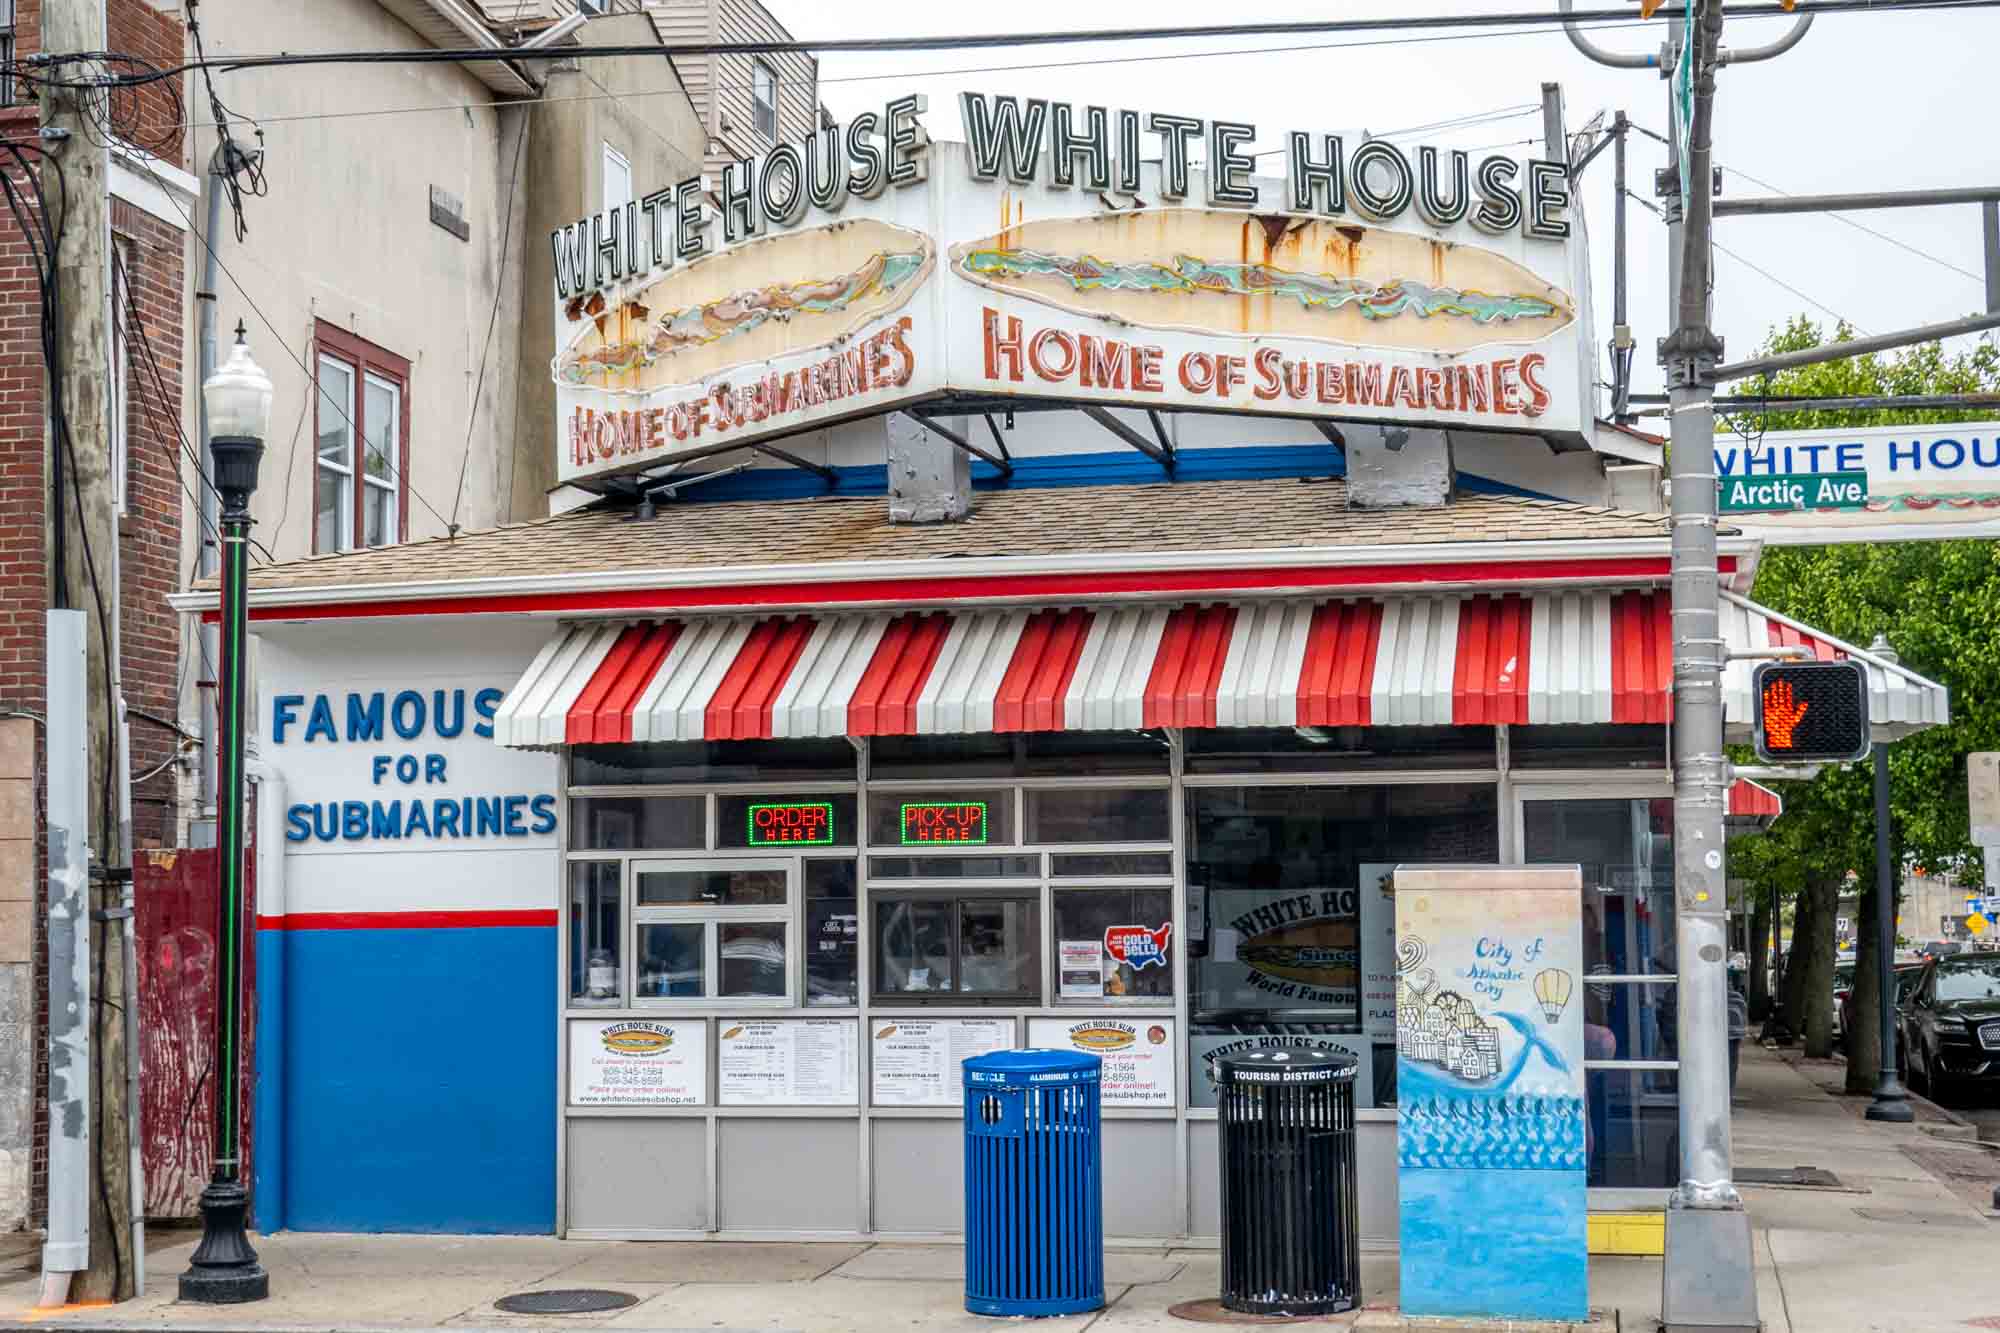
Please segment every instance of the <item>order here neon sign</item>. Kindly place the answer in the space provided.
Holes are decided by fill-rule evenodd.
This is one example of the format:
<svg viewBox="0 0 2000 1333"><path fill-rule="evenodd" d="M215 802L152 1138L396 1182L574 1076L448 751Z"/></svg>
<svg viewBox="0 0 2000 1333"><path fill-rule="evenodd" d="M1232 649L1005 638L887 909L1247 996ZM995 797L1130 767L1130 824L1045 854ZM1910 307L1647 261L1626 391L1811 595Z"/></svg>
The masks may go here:
<svg viewBox="0 0 2000 1333"><path fill-rule="evenodd" d="M748 845L753 847L784 845L829 845L835 841L834 810L832 802L790 802L786 803L754 803L749 806L746 817Z"/></svg>

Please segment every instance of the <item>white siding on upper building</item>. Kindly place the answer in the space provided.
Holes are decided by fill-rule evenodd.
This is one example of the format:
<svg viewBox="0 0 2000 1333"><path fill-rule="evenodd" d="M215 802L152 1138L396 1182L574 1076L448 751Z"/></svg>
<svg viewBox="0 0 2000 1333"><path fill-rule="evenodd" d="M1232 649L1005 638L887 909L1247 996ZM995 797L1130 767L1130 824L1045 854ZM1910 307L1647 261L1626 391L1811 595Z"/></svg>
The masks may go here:
<svg viewBox="0 0 2000 1333"><path fill-rule="evenodd" d="M763 153L773 142L757 132L751 94L754 64L761 58L778 78L777 140L798 140L814 130L818 116L817 60L806 54L775 54L767 56L677 56L674 62L712 140L707 165L714 170L730 160ZM794 36L755 0L644 0L667 45L784 40Z"/></svg>

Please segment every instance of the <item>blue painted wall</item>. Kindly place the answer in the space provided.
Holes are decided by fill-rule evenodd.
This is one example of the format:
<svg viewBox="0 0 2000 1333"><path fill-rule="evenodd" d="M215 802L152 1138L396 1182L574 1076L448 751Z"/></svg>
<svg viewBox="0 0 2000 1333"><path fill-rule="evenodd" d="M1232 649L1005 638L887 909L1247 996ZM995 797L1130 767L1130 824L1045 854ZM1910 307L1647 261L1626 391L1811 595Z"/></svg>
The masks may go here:
<svg viewBox="0 0 2000 1333"><path fill-rule="evenodd" d="M376 1232L551 1233L555 1227L556 1053L556 941L554 927L284 931L281 1059L276 1061L260 1021L259 1073L282 1080L285 1106L276 1182L259 1162L258 1229ZM260 933L260 963L278 946L269 931Z"/></svg>

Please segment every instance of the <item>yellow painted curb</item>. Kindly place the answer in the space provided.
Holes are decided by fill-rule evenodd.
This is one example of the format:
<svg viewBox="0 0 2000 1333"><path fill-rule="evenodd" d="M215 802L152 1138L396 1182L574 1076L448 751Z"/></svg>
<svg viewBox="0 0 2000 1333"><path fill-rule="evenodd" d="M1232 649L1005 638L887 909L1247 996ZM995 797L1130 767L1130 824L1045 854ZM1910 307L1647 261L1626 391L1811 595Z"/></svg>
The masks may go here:
<svg viewBox="0 0 2000 1333"><path fill-rule="evenodd" d="M1644 1213L1596 1213L1588 1215L1587 1224L1588 1253L1596 1255L1663 1256L1664 1250L1665 1212Z"/></svg>

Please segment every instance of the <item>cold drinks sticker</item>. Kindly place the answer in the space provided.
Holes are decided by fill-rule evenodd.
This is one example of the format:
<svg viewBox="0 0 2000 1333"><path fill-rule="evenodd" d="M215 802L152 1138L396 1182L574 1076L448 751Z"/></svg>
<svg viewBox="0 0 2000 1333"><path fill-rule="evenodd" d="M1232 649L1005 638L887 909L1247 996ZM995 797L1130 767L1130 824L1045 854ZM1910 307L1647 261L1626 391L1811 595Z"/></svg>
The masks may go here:
<svg viewBox="0 0 2000 1333"><path fill-rule="evenodd" d="M1139 1018L1129 1020L1109 1018L1074 1020L1036 1017L1029 1022L1030 1046L1072 1050L1099 1056L1101 1063L1101 1094L1103 1106L1171 1107L1174 1103L1175 1062L1171 1020Z"/></svg>
<svg viewBox="0 0 2000 1333"><path fill-rule="evenodd" d="M663 1022L628 1020L572 1022L569 1026L569 1100L571 1105L700 1105L706 1100L706 1026L701 1020Z"/></svg>
<svg viewBox="0 0 2000 1333"><path fill-rule="evenodd" d="M1167 948L1172 926L1169 922L1150 929L1142 925L1123 925L1108 927L1103 938L1104 950L1112 959L1137 971L1153 965L1165 966Z"/></svg>

